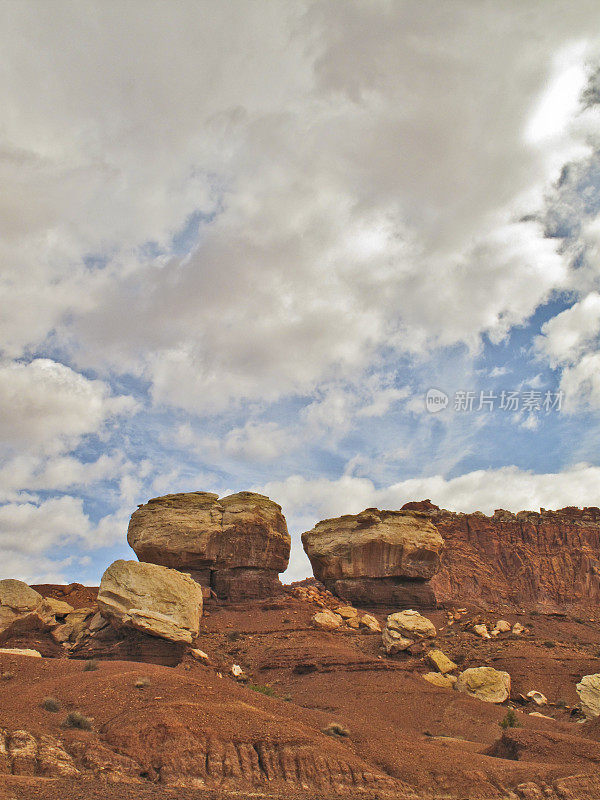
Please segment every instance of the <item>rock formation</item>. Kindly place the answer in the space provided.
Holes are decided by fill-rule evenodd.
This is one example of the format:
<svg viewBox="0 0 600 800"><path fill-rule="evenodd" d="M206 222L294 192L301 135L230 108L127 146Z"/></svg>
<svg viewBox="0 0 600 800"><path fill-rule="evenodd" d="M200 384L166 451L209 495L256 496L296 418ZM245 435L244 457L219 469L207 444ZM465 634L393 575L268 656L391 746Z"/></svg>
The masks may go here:
<svg viewBox="0 0 600 800"><path fill-rule="evenodd" d="M357 515L348 515L319 522L313 529L302 534L302 543L312 565L315 576L332 592L355 603L426 607L435 606L435 596L428 582L440 568L440 557L443 547L442 537L425 515L408 511L380 511L376 509L368 509Z"/></svg>
<svg viewBox="0 0 600 800"><path fill-rule="evenodd" d="M176 644L190 644L198 634L200 617L202 612L202 591L196 582L186 575L159 565L120 560L113 563L102 576L98 598L98 606L102 615L120 626L129 627Z"/></svg>
<svg viewBox="0 0 600 800"><path fill-rule="evenodd" d="M426 501L406 503L402 510L424 513L438 530L445 542L441 568L431 581L438 601L488 603L538 606L540 610L562 610L569 605L597 605L600 601L600 509L594 507L579 509L571 506L553 512L542 509L539 513L524 511L515 514L499 509L491 517L478 512L468 514L446 511Z"/></svg>
<svg viewBox="0 0 600 800"><path fill-rule="evenodd" d="M280 589L278 574L287 568L291 542L280 506L265 496L249 492L242 492L219 499L218 495L205 492L193 492L165 496L153 499L138 508L132 515L128 531L128 542L140 560L188 572L198 583L213 590L220 599L238 600L264 597L277 593Z"/></svg>

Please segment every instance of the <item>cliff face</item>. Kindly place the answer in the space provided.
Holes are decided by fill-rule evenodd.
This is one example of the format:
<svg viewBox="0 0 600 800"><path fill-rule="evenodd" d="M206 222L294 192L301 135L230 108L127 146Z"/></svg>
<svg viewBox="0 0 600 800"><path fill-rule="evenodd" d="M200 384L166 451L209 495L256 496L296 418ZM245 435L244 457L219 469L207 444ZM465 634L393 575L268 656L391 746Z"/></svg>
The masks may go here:
<svg viewBox="0 0 600 800"><path fill-rule="evenodd" d="M451 512L440 508L426 500L407 504L402 508L427 513L445 541L441 570L431 580L438 602L480 602L496 604L503 602L520 606L539 606L549 610L573 606L588 606L600 603L600 509L596 507L584 508L568 507L555 511L541 509L539 513L522 510L516 514L498 509L491 517L478 512L468 514Z"/></svg>

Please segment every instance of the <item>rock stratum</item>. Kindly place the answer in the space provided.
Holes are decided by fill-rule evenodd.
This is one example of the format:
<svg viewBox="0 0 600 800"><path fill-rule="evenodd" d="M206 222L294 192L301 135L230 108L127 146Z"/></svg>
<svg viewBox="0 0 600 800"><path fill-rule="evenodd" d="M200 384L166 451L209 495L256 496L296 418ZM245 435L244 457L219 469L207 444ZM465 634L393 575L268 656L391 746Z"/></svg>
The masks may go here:
<svg viewBox="0 0 600 800"><path fill-rule="evenodd" d="M435 596L428 582L440 568L444 540L426 515L411 511L382 511L372 508L355 515L348 515L319 522L313 529L302 534L302 543L311 563L315 577L336 595L359 604L430 607L435 605Z"/></svg>
<svg viewBox="0 0 600 800"><path fill-rule="evenodd" d="M466 514L447 511L427 501L406 503L402 510L423 513L442 535L445 545L440 569L430 581L438 602L453 602L504 603L517 606L537 606L546 610L564 610L565 606L594 606L600 602L600 509L596 507L583 508L569 507L553 511L543 509L538 512L522 511L515 514L504 510L497 510L491 517L479 512Z"/></svg>
<svg viewBox="0 0 600 800"><path fill-rule="evenodd" d="M250 492L242 492L219 499L218 495L206 492L192 492L164 496L152 499L137 509L131 517L127 538L128 542L140 560L187 572L198 582L213 591L219 598L233 600L267 597L280 591L279 574L287 568L291 542L281 507L266 496Z"/></svg>

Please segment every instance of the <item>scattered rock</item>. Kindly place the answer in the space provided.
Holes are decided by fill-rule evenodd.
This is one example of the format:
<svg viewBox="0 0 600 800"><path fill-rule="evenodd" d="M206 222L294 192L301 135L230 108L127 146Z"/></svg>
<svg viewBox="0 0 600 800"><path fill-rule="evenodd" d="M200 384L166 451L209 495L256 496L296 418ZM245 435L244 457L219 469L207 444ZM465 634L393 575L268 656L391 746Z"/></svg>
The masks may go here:
<svg viewBox="0 0 600 800"><path fill-rule="evenodd" d="M501 633L507 633L511 631L511 624L507 621L502 619L497 621L493 630L492 631L492 635L497 635Z"/></svg>
<svg viewBox="0 0 600 800"><path fill-rule="evenodd" d="M59 618L63 618L68 614L74 611L74 608L69 604L63 601L50 597L44 598L42 606L45 611L54 616Z"/></svg>
<svg viewBox="0 0 600 800"><path fill-rule="evenodd" d="M600 673L584 676L576 686L577 693L580 699L582 711L587 719L591 719L600 716Z"/></svg>
<svg viewBox="0 0 600 800"><path fill-rule="evenodd" d="M456 676L450 675L445 675L438 672L430 672L421 676L429 683L440 688L454 689L457 680Z"/></svg>
<svg viewBox="0 0 600 800"><path fill-rule="evenodd" d="M287 568L291 541L281 507L266 496L250 492L242 492L219 499L218 495L205 492L192 492L155 498L138 508L131 517L128 532L128 542L141 560L187 572L204 587L212 589L219 598L237 600L270 596L282 590L277 575Z"/></svg>
<svg viewBox="0 0 600 800"><path fill-rule="evenodd" d="M102 578L98 595L98 603L101 613L119 626L131 627L154 636L178 643L190 644L198 634L200 617L202 612L202 594L200 586L188 576L171 569L153 564L120 560L113 563L105 572Z"/></svg>
<svg viewBox="0 0 600 800"><path fill-rule="evenodd" d="M513 625L512 630L512 634L514 635L518 635L522 634L525 630L525 628L521 623L517 622Z"/></svg>
<svg viewBox="0 0 600 800"><path fill-rule="evenodd" d="M457 690L475 697L486 702L497 703L502 703L509 697L511 684L510 675L506 672L497 670L491 667L468 668L459 674L456 686Z"/></svg>
<svg viewBox="0 0 600 800"><path fill-rule="evenodd" d="M532 690L526 693L526 697L531 699L537 706L542 706L547 705L548 701L544 694L536 690Z"/></svg>
<svg viewBox="0 0 600 800"><path fill-rule="evenodd" d="M41 658L42 657L40 652L36 650L32 649L20 648L0 648L0 655L17 655L30 657Z"/></svg>
<svg viewBox="0 0 600 800"><path fill-rule="evenodd" d="M341 625L343 621L341 616L329 610L316 613L312 618L312 623L315 628L328 631L337 630Z"/></svg>
<svg viewBox="0 0 600 800"><path fill-rule="evenodd" d="M434 638L436 635L436 628L430 620L414 610L410 609L390 614L387 618L387 628L397 631L403 635L415 639L421 639Z"/></svg>
<svg viewBox="0 0 600 800"><path fill-rule="evenodd" d="M555 721L554 718L544 714L540 712L532 711L534 712L529 712L528 716L536 717L550 720Z"/></svg>
<svg viewBox="0 0 600 800"><path fill-rule="evenodd" d="M315 577L334 593L354 602L382 604L400 602L412 591L414 600L418 600L420 591L426 603L435 605L435 596L430 587L424 584L439 570L443 541L436 528L422 515L409 512L368 509L357 515L348 515L319 522L313 529L302 534L302 543L312 565Z"/></svg>
<svg viewBox="0 0 600 800"><path fill-rule="evenodd" d="M413 644L413 640L405 637L396 630L387 627L383 629L382 638L382 642L387 654L392 655L406 650Z"/></svg>
<svg viewBox="0 0 600 800"><path fill-rule="evenodd" d="M476 634L482 638L486 639L490 639L491 637L485 624L477 624L473 626L473 630Z"/></svg>
<svg viewBox="0 0 600 800"><path fill-rule="evenodd" d="M369 631L373 633L381 633L382 630L381 625L377 619L373 615L367 614L363 614L359 620L361 627L365 628Z"/></svg>
<svg viewBox="0 0 600 800"><path fill-rule="evenodd" d="M437 669L440 673L445 674L453 671L457 669L457 665L440 650L438 649L432 649L427 653L426 657L430 664Z"/></svg>
<svg viewBox="0 0 600 800"><path fill-rule="evenodd" d="M211 660L208 655L203 651L199 649L191 648L190 653L195 659L207 662Z"/></svg>
<svg viewBox="0 0 600 800"><path fill-rule="evenodd" d="M233 664L231 668L231 673L238 681L243 682L247 681L247 677L244 672L240 665Z"/></svg>
<svg viewBox="0 0 600 800"><path fill-rule="evenodd" d="M348 620L358 616L358 610L351 606L341 606L334 609L336 613L340 615L343 619Z"/></svg>

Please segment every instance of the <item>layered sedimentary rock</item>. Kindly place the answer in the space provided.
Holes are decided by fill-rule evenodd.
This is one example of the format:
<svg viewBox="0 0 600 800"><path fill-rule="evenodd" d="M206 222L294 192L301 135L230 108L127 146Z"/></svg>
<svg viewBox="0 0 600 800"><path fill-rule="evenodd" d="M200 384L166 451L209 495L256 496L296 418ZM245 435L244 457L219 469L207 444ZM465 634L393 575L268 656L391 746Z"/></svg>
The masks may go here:
<svg viewBox="0 0 600 800"><path fill-rule="evenodd" d="M242 492L219 499L215 493L193 492L165 496L153 499L138 508L131 517L128 532L128 541L140 560L189 572L195 580L214 591L218 597L233 600L264 597L277 593L280 589L278 574L287 568L291 542L281 507L264 495L248 492Z"/></svg>
<svg viewBox="0 0 600 800"><path fill-rule="evenodd" d="M468 514L446 511L426 500L406 504L402 509L424 513L443 537L445 544L441 568L431 581L438 601L496 603L504 603L520 606L536 606L543 610L563 610L567 606L597 605L600 601L600 509L568 507L555 511L541 509L539 513L528 511L515 513L497 509L491 517L478 512Z"/></svg>
<svg viewBox="0 0 600 800"><path fill-rule="evenodd" d="M381 511L377 509L367 509L359 514L321 521L313 529L302 534L302 543L312 565L314 574L330 591L355 603L430 607L435 605L435 596L428 582L440 568L440 557L443 547L443 539L426 515L409 511Z"/></svg>
<svg viewBox="0 0 600 800"><path fill-rule="evenodd" d="M102 578L98 595L98 608L103 616L121 626L130 627L147 634L178 644L190 644L197 635L202 611L202 594L200 586L188 576L177 571L153 564L120 560L113 563L105 572Z"/></svg>

